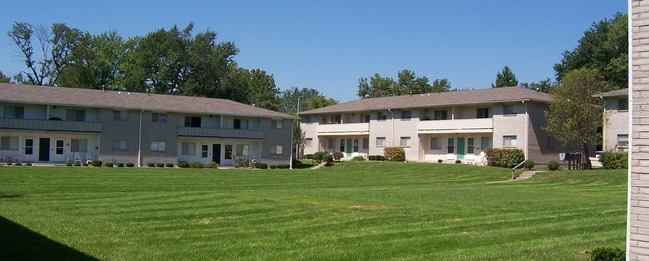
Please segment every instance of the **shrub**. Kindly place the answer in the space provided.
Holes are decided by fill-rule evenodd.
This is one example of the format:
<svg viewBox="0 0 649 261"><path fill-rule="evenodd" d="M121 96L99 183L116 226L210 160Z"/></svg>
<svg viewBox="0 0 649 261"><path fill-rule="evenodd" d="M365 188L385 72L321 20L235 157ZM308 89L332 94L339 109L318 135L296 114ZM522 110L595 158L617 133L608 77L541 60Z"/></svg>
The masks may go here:
<svg viewBox="0 0 649 261"><path fill-rule="evenodd" d="M328 153L324 154L322 158L322 162L324 162L328 164L332 163L333 161L333 155Z"/></svg>
<svg viewBox="0 0 649 261"><path fill-rule="evenodd" d="M386 158L382 155L369 155L368 158L368 160L373 161L384 161L385 159Z"/></svg>
<svg viewBox="0 0 649 261"><path fill-rule="evenodd" d="M103 162L98 160L92 160L91 164L92 164L93 167L101 167Z"/></svg>
<svg viewBox="0 0 649 261"><path fill-rule="evenodd" d="M136 165L133 163L126 163L126 165L125 163L126 167L133 167Z"/></svg>
<svg viewBox="0 0 649 261"><path fill-rule="evenodd" d="M218 163L214 162L210 162L206 164L205 163L204 167L207 168L215 169L218 168Z"/></svg>
<svg viewBox="0 0 649 261"><path fill-rule="evenodd" d="M323 160L324 155L329 154L328 152L320 151L319 151L313 154L313 160L315 160L319 163L321 163Z"/></svg>
<svg viewBox="0 0 649 261"><path fill-rule="evenodd" d="M626 255L625 250L620 248L602 247L598 247L594 249L593 250L590 255L590 260L593 261L624 261L626 257Z"/></svg>
<svg viewBox="0 0 649 261"><path fill-rule="evenodd" d="M189 166L191 168L204 168L205 166L201 162L193 161L195 162L191 162ZM207 164L213 163L211 162ZM215 162L214 164L216 164Z"/></svg>
<svg viewBox="0 0 649 261"><path fill-rule="evenodd" d="M181 168L189 168L190 166L190 164L186 161L179 161L178 163L178 167Z"/></svg>
<svg viewBox="0 0 649 261"><path fill-rule="evenodd" d="M146 163L147 167L155 167L155 163L147 163L147 165Z"/></svg>
<svg viewBox="0 0 649 261"><path fill-rule="evenodd" d="M362 156L357 156L355 157L354 157L350 160L353 161L366 161L366 159Z"/></svg>
<svg viewBox="0 0 649 261"><path fill-rule="evenodd" d="M89 166L88 165L88 163L82 163L81 165L85 167Z"/></svg>
<svg viewBox="0 0 649 261"><path fill-rule="evenodd" d="M116 166L119 167L124 167L125 165L126 164L119 162L121 163L117 163Z"/></svg>
<svg viewBox="0 0 649 261"><path fill-rule="evenodd" d="M628 152L624 151L620 152L606 151L601 154L601 160L602 164L605 169L623 169L628 168Z"/></svg>
<svg viewBox="0 0 649 261"><path fill-rule="evenodd" d="M314 155L315 154L308 154L304 155L306 159L313 159Z"/></svg>
<svg viewBox="0 0 649 261"><path fill-rule="evenodd" d="M12 166L12 162L7 162L6 165L8 166Z"/></svg>
<svg viewBox="0 0 649 261"><path fill-rule="evenodd" d="M555 161L550 161L548 164L548 169L552 171L555 171L559 169L561 165L560 164L559 162Z"/></svg>
<svg viewBox="0 0 649 261"><path fill-rule="evenodd" d="M79 162L74 162L74 166L81 166L81 163Z"/></svg>
<svg viewBox="0 0 649 261"><path fill-rule="evenodd" d="M405 153L404 149L401 147L385 147L384 150L385 159L389 161L404 161L406 160Z"/></svg>
<svg viewBox="0 0 649 261"><path fill-rule="evenodd" d="M32 163L26 163L25 166L32 166Z"/></svg>
<svg viewBox="0 0 649 261"><path fill-rule="evenodd" d="M16 163L15 166L22 166L22 164L20 163Z"/></svg>
<svg viewBox="0 0 649 261"><path fill-rule="evenodd" d="M274 166L278 169L289 169L290 167L290 165L288 164L279 164Z"/></svg>
<svg viewBox="0 0 649 261"><path fill-rule="evenodd" d="M114 167L114 164L110 162L108 162L103 165L106 167Z"/></svg>
<svg viewBox="0 0 649 261"><path fill-rule="evenodd" d="M461 164L462 163L461 160L459 160L459 159L454 162L457 164Z"/></svg>
<svg viewBox="0 0 649 261"><path fill-rule="evenodd" d="M443 160L442 159L438 159L438 163L443 163Z"/></svg>
<svg viewBox="0 0 649 261"><path fill-rule="evenodd" d="M294 159L293 158L292 163L293 167L296 167L301 166L302 162L300 160Z"/></svg>
<svg viewBox="0 0 649 261"><path fill-rule="evenodd" d="M486 151L488 163L489 166L512 168L514 167L525 159L524 152L520 149L516 148L512 149L502 148L494 148Z"/></svg>
<svg viewBox="0 0 649 261"><path fill-rule="evenodd" d="M166 166L165 165L164 163L156 163L155 166L158 167L162 168Z"/></svg>
<svg viewBox="0 0 649 261"><path fill-rule="evenodd" d="M334 152L333 155L332 154L334 160L336 161L340 161L344 156L345 155L341 152L337 151L338 152Z"/></svg>
<svg viewBox="0 0 649 261"><path fill-rule="evenodd" d="M165 167L172 168L174 167L174 164L172 163L167 163L166 162Z"/></svg>
<svg viewBox="0 0 649 261"><path fill-rule="evenodd" d="M73 164L71 163L66 163L66 166L73 166Z"/></svg>
<svg viewBox="0 0 649 261"><path fill-rule="evenodd" d="M261 169L268 169L268 164L259 162L254 164L254 168Z"/></svg>
<svg viewBox="0 0 649 261"><path fill-rule="evenodd" d="M532 170L534 168L535 164L535 162L531 160L527 160L524 164L524 168L529 169L527 170Z"/></svg>

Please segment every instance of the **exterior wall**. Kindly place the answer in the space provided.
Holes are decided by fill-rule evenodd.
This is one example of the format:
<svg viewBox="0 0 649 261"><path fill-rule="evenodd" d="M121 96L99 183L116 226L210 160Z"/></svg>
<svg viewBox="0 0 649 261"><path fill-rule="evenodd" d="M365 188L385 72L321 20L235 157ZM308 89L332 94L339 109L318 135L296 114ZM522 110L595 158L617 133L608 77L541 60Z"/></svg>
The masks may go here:
<svg viewBox="0 0 649 261"><path fill-rule="evenodd" d="M566 152L566 148L557 141L549 136L547 132L542 129L548 124L545 117L545 112L549 107L545 104L527 102L526 104L529 117L528 129L527 158L537 163L546 164L553 160L558 161L559 159L559 153Z"/></svg>
<svg viewBox="0 0 649 261"><path fill-rule="evenodd" d="M306 138L313 140L310 146L302 146L303 155L312 154L318 151L322 151L325 147L320 146L321 142L326 142L326 140L321 140L317 133L317 128L320 122L314 118L312 123L303 123L306 121L306 117L303 116L300 125L300 131L301 129L303 139L308 139Z"/></svg>
<svg viewBox="0 0 649 261"><path fill-rule="evenodd" d="M76 159L83 161L91 159L96 159L99 155L98 151L99 145L99 134L65 133L55 133L27 131L4 131L0 130L0 137L16 137L18 142L18 146L16 150L0 150L0 158L6 161L21 162L39 162L39 154L41 149L45 149L49 151L47 157L49 158L48 162L63 163L71 163ZM85 152L73 152L71 146L72 139L78 139L87 141ZM32 153L28 154L24 147L27 139L33 139ZM57 140L61 140L63 144L62 150L58 151L56 148ZM41 141L49 143L44 145Z"/></svg>
<svg viewBox="0 0 649 261"><path fill-rule="evenodd" d="M100 160L107 162L133 163L136 167L139 159L137 158L139 145L138 140L139 129L140 111L126 111L128 119L126 121L114 120L113 117L113 109L102 109L99 113L99 118L103 125L101 136L100 149ZM113 141L126 141L127 149L122 151L118 149L113 148ZM142 152L146 149L150 149L150 145L142 143ZM143 113L143 127L146 119ZM150 123L150 113L148 120Z"/></svg>
<svg viewBox="0 0 649 261"><path fill-rule="evenodd" d="M628 110L618 110L618 98L614 97L609 98L605 98L605 114L603 136L603 151L612 151L617 150L617 139L619 134L629 134L629 114Z"/></svg>
<svg viewBox="0 0 649 261"><path fill-rule="evenodd" d="M264 138L261 150L261 158L257 161L261 161L270 165L275 164L290 164L291 155L295 153L292 148L292 120L283 120L283 128L279 129L272 127L271 123L271 119L261 119L259 122L264 134ZM282 154L275 154L271 153L272 146L282 146Z"/></svg>
<svg viewBox="0 0 649 261"><path fill-rule="evenodd" d="M462 134L424 134L420 135L420 140L421 142L420 147L421 153L420 160L427 162L438 162L441 158L442 162L453 163L458 159L465 163L475 163L482 162L480 156L480 152L486 150L482 142L482 138L492 138L491 133L466 133ZM440 146L438 150L431 147L431 139L438 138ZM462 148L463 154L459 157L458 138L462 138L464 141L464 145ZM453 153L448 153L449 138L453 138ZM468 141L471 137L474 141L473 147L474 149L473 153L469 153L469 143Z"/></svg>
<svg viewBox="0 0 649 261"><path fill-rule="evenodd" d="M524 106L522 102L511 103L514 107L514 109L517 114L504 114L503 104L498 104L493 107L493 130L493 148L502 148L508 146L504 146L504 136L516 136L516 146L511 146L513 147L522 149L525 153L526 157L529 154L526 149L526 142L527 134L525 126L528 119Z"/></svg>

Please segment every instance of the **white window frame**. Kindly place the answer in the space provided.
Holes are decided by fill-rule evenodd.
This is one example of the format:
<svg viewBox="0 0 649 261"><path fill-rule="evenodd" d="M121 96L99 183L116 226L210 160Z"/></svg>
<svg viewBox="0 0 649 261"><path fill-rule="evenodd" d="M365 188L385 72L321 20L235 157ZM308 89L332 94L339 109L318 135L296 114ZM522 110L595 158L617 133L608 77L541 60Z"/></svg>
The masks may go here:
<svg viewBox="0 0 649 261"><path fill-rule="evenodd" d="M433 150L442 150L442 143L440 138L438 137L431 137L430 142L430 149Z"/></svg>
<svg viewBox="0 0 649 261"><path fill-rule="evenodd" d="M188 142L182 142L181 145L181 155L188 156L195 156L196 154L196 143Z"/></svg>
<svg viewBox="0 0 649 261"><path fill-rule="evenodd" d="M83 153L88 152L88 140L86 139L71 139L70 147L70 151L74 153L75 152Z"/></svg>
<svg viewBox="0 0 649 261"><path fill-rule="evenodd" d="M617 135L617 139L616 146L618 147L627 148L628 146L628 134L619 134Z"/></svg>
<svg viewBox="0 0 649 261"><path fill-rule="evenodd" d="M128 149L128 142L125 140L113 140L112 143L112 151L127 151Z"/></svg>
<svg viewBox="0 0 649 261"><path fill-rule="evenodd" d="M270 154L273 155L282 155L283 153L283 146L281 145L275 145L270 147Z"/></svg>
<svg viewBox="0 0 649 261"><path fill-rule="evenodd" d="M166 152L166 142L164 141L155 141L151 142L151 152Z"/></svg>
<svg viewBox="0 0 649 261"><path fill-rule="evenodd" d="M114 110L113 113L113 120L116 121L127 121L129 120L128 115L128 111L124 111Z"/></svg>
<svg viewBox="0 0 649 261"><path fill-rule="evenodd" d="M517 136L515 135L504 135L503 138L503 148L513 148L517 147Z"/></svg>
<svg viewBox="0 0 649 261"><path fill-rule="evenodd" d="M386 137L376 137L376 147L385 147L386 145Z"/></svg>
<svg viewBox="0 0 649 261"><path fill-rule="evenodd" d="M408 137L400 137L400 146L403 147L409 148L411 145L411 137L407 136Z"/></svg>
<svg viewBox="0 0 649 261"><path fill-rule="evenodd" d="M158 123L162 124L167 123L167 118L168 118L166 113L161 113L153 112L152 115L152 122L154 123Z"/></svg>
<svg viewBox="0 0 649 261"><path fill-rule="evenodd" d="M312 147L313 139L314 138L305 138L304 142L304 146L307 147Z"/></svg>

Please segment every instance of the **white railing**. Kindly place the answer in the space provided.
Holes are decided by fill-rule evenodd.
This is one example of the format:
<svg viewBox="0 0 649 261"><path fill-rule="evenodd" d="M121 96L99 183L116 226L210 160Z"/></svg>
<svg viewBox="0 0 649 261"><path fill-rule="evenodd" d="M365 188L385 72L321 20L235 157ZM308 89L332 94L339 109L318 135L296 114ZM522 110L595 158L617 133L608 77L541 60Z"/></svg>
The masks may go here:
<svg viewBox="0 0 649 261"><path fill-rule="evenodd" d="M317 131L318 135L347 135L354 134L369 135L369 123L347 123L345 124L333 124L317 125Z"/></svg>
<svg viewBox="0 0 649 261"><path fill-rule="evenodd" d="M20 119L12 119L2 118L0 121L0 128L4 129L23 130L59 131L86 132L100 133L102 129L102 123L86 122L63 121L55 120L42 120Z"/></svg>
<svg viewBox="0 0 649 261"><path fill-rule="evenodd" d="M227 138L255 139L264 139L263 131L255 130L228 129L216 128L207 128L185 127L178 127L178 136L195 137Z"/></svg>
<svg viewBox="0 0 649 261"><path fill-rule="evenodd" d="M418 133L422 134L443 133L493 133L493 118L477 118L475 119L466 119L444 120L432 120L422 121L418 122L417 127Z"/></svg>

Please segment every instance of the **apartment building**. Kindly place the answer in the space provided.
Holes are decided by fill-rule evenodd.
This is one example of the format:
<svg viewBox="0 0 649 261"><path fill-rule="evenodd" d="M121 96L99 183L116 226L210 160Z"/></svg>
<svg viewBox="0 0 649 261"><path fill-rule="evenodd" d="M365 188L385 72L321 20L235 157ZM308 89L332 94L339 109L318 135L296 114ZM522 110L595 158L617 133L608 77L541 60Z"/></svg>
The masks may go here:
<svg viewBox="0 0 649 261"><path fill-rule="evenodd" d="M318 151L343 152L346 160L357 156L382 155L385 147L395 146L404 147L407 161L436 162L440 159L445 162L454 162L460 159L464 164L484 160L478 155L490 148L519 148L523 150L527 158L539 163L546 163L552 160L559 160L559 152L566 152L542 128L545 124L544 112L547 108L550 98L548 94L519 87L505 87L474 90L361 99L300 113L301 121L300 126L304 137L303 154L311 154Z"/></svg>
<svg viewBox="0 0 649 261"><path fill-rule="evenodd" d="M0 160L8 161L61 163L97 159L106 162L120 162L141 165L148 163L176 163L180 161L216 162L222 165L232 165L235 158L251 158L271 164L290 164L293 116L222 99L71 88L8 84L0 84Z"/></svg>
<svg viewBox="0 0 649 261"><path fill-rule="evenodd" d="M606 92L596 95L604 100L603 139L602 151L624 151L628 150L629 142L629 106L628 93L629 89L627 88Z"/></svg>

